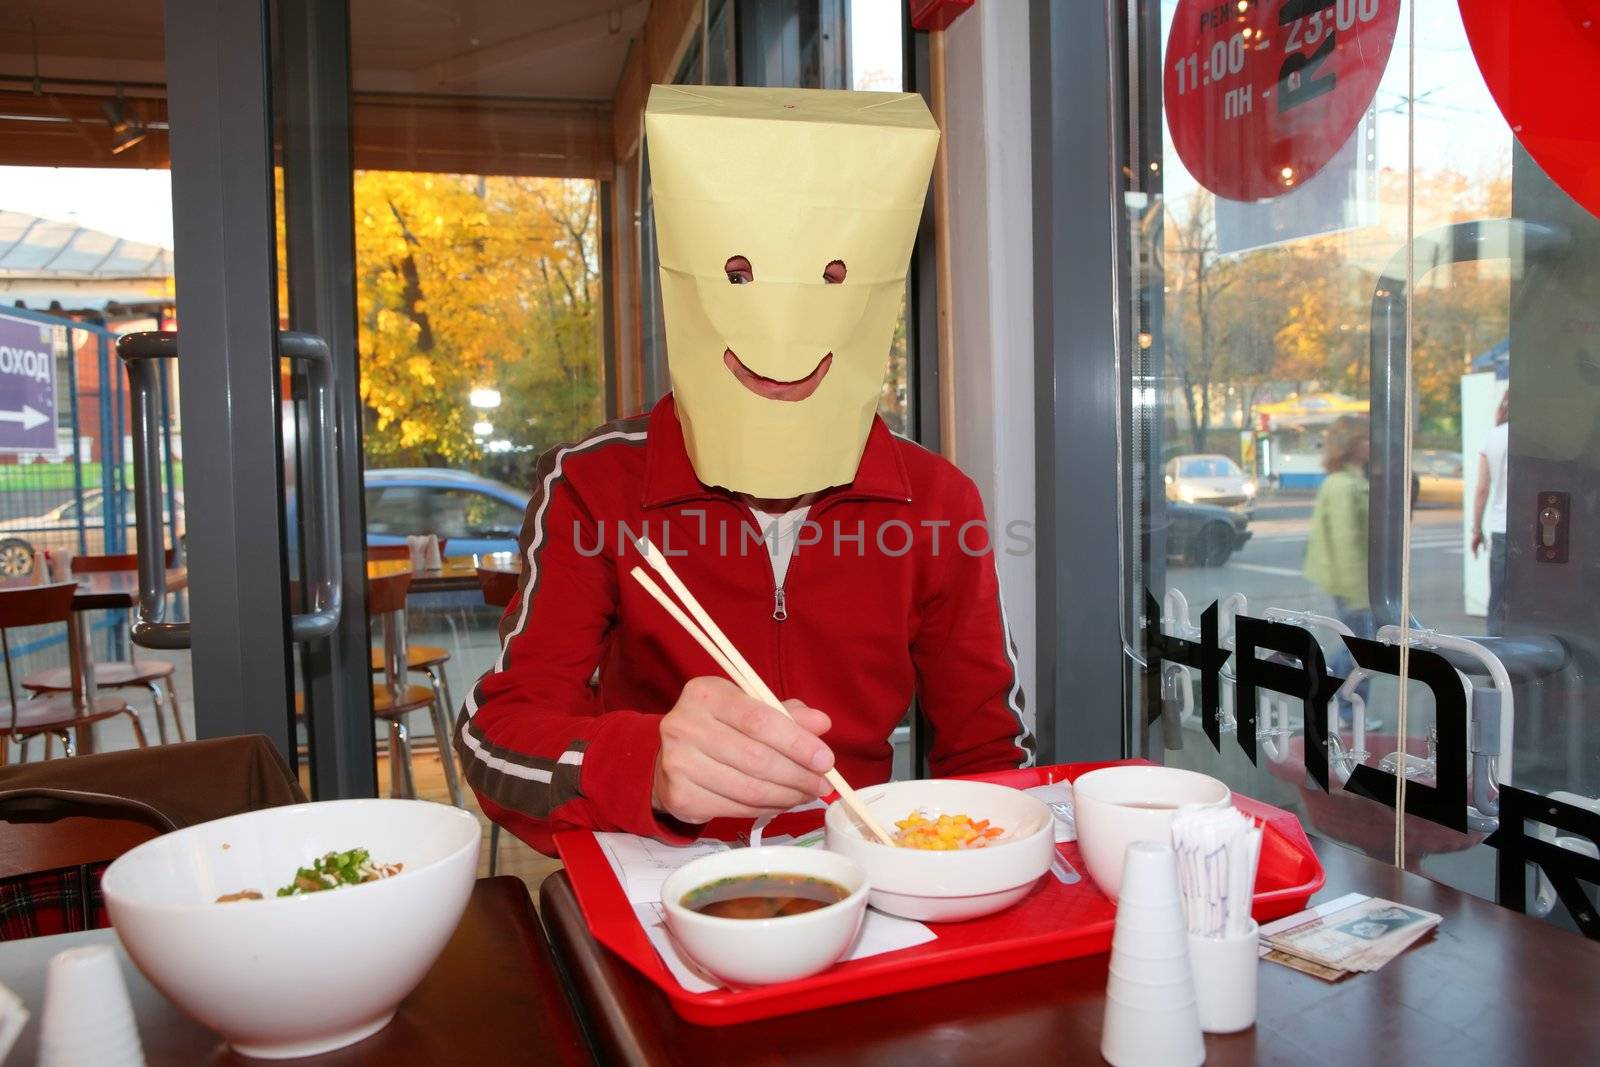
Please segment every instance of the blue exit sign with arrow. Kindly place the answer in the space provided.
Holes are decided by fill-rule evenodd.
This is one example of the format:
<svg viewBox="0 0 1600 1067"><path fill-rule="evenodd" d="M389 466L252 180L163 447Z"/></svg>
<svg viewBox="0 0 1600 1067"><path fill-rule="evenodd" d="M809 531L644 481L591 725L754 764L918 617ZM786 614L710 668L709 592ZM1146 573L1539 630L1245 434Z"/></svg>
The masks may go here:
<svg viewBox="0 0 1600 1067"><path fill-rule="evenodd" d="M0 314L0 451L11 452L32 451L54 453L57 449L56 361L53 327L39 323Z"/></svg>

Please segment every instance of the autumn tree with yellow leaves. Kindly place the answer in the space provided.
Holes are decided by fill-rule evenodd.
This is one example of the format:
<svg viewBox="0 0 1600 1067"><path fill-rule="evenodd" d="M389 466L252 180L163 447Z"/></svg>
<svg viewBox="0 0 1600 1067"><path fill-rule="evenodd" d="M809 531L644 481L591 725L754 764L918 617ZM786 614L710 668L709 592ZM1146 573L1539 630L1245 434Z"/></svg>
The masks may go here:
<svg viewBox="0 0 1600 1067"><path fill-rule="evenodd" d="M354 187L361 384L365 453L373 466L420 465L477 466L482 454L473 423L483 417L495 427L491 439L508 440L525 455L582 433L601 419L598 189L594 183L556 179L367 171L356 174ZM476 386L500 389L502 406L486 414L469 407L468 394Z"/></svg>

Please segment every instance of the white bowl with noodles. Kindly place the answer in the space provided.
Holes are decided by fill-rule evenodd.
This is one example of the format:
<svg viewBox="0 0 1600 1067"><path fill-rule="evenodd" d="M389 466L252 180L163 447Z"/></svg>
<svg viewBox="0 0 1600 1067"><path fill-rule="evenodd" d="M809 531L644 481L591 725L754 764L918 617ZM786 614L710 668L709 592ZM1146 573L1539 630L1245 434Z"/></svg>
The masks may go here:
<svg viewBox="0 0 1600 1067"><path fill-rule="evenodd" d="M669 875L662 885L662 902L669 931L693 960L722 981L736 985L762 985L798 979L823 971L848 953L857 937L867 904L868 880L860 866L845 857L821 849L790 846L760 846L723 851L694 860ZM697 909L697 899L719 886L747 879L784 877L827 882L843 893L842 898L806 912L760 918L737 918L706 914Z"/></svg>
<svg viewBox="0 0 1600 1067"><path fill-rule="evenodd" d="M1003 830L1002 835L981 848L935 851L885 845L868 836L842 802L831 803L825 817L826 847L860 863L872 885L869 904L878 910L919 921L959 921L998 912L1024 898L1050 866L1055 851L1053 814L1045 804L1021 791L992 783L946 779L894 782L857 791L879 823L893 834L896 822L917 811L931 817L964 814Z"/></svg>
<svg viewBox="0 0 1600 1067"><path fill-rule="evenodd" d="M149 981L187 1015L220 1033L239 1054L272 1059L316 1054L349 1045L381 1029L433 964L458 924L476 876L481 827L472 815L454 807L421 801L358 799L270 808L196 825L151 840L122 855L105 870L102 885L111 921L130 957ZM399 872L381 880L296 896L273 895L319 856L364 847L375 863L403 865ZM220 904L216 898L244 890L259 890L265 898Z"/></svg>

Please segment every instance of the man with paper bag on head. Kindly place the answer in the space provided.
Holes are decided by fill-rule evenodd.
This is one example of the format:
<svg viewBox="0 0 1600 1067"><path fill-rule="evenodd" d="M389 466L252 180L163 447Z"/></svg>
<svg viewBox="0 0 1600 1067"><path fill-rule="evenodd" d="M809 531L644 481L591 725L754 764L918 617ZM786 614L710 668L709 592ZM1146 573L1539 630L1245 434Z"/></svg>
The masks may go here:
<svg viewBox="0 0 1600 1067"><path fill-rule="evenodd" d="M648 414L612 423L541 457L522 534L523 578L501 624L502 652L468 698L457 724L456 748L486 813L535 847L550 851L552 831L580 827L686 840L708 819L772 814L831 792L822 774L834 767L856 787L888 780L892 732L916 697L932 734L931 771L940 776L1026 766L1034 755L980 498L972 482L946 460L892 434L875 412L939 133L918 95L807 90L654 86L645 118L672 389ZM646 536L793 718L747 697L629 572L644 562L633 540Z"/></svg>

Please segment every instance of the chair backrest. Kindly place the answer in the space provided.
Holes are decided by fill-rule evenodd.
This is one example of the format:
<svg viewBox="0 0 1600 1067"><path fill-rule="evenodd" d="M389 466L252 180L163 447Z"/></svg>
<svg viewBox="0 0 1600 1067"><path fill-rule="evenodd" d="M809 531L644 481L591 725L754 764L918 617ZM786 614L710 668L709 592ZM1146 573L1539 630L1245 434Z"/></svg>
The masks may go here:
<svg viewBox="0 0 1600 1067"><path fill-rule="evenodd" d="M515 596L520 579L520 574L497 569L479 567L476 571L485 603L492 606L503 607L507 606Z"/></svg>
<svg viewBox="0 0 1600 1067"><path fill-rule="evenodd" d="M404 610L412 575L408 570L381 577L369 577L367 585L367 605L369 615L376 616Z"/></svg>
<svg viewBox="0 0 1600 1067"><path fill-rule="evenodd" d="M177 828L172 821L158 810L136 800L104 794L51 788L25 788L0 791L0 822L7 824L0 836L0 879L109 861L138 844Z"/></svg>
<svg viewBox="0 0 1600 1067"><path fill-rule="evenodd" d="M73 556L72 569L74 573L92 573L136 571L138 566L138 556L132 552L120 554L92 555ZM170 569L175 563L175 549L170 548L165 550L165 566Z"/></svg>
<svg viewBox="0 0 1600 1067"><path fill-rule="evenodd" d="M11 586L0 588L0 629L10 629L15 627L64 623L70 618L73 597L78 588L76 583L65 582L45 585L25 586Z"/></svg>

